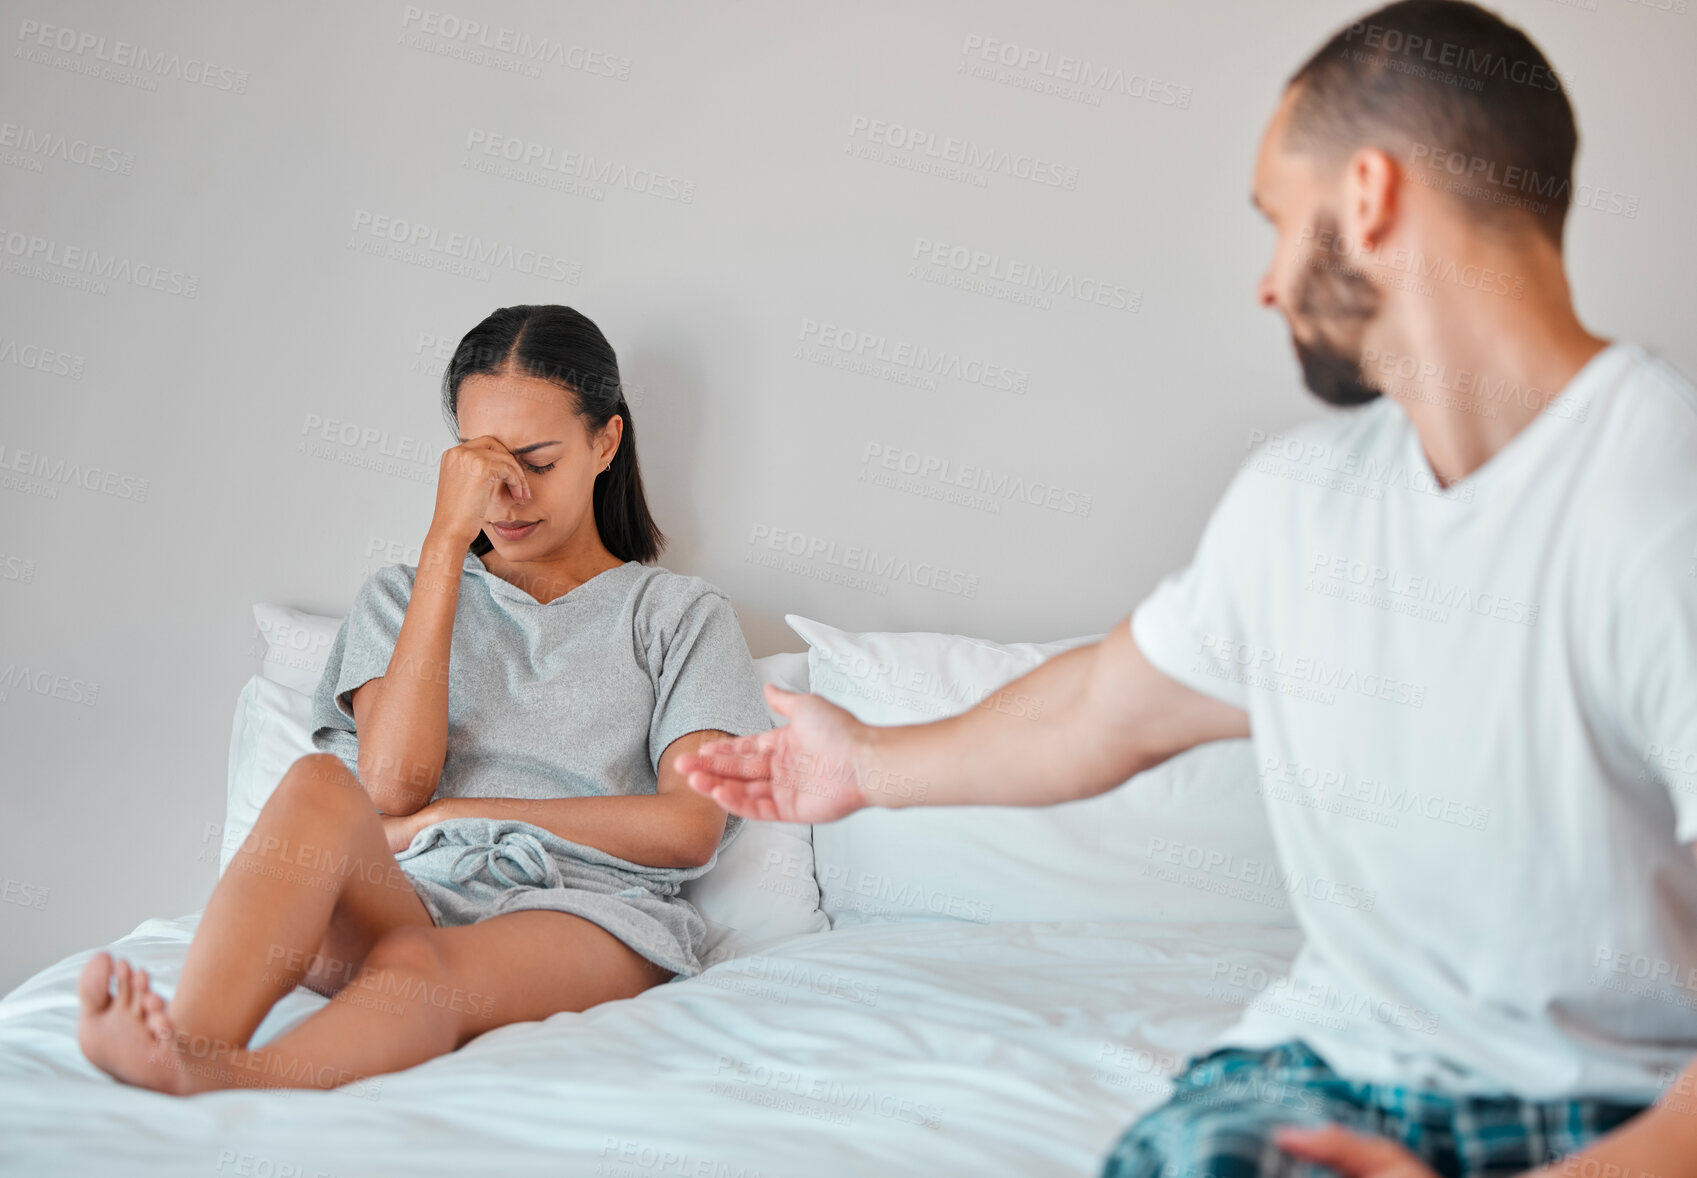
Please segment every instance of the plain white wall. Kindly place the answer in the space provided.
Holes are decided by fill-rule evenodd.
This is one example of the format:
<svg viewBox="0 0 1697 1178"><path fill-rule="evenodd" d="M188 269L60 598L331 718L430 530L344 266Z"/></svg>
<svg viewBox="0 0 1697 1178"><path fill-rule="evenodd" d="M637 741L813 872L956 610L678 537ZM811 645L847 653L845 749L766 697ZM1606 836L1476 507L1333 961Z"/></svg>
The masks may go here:
<svg viewBox="0 0 1697 1178"><path fill-rule="evenodd" d="M0 669L50 674L47 692L0 684L0 989L69 952L202 905L214 880L232 703L261 653L249 608L258 599L338 615L372 567L411 555L430 518L436 455L451 437L437 409L438 354L497 305L566 302L596 319L621 355L651 501L672 542L661 564L710 579L732 596L755 656L803 646L781 621L791 611L850 628L936 629L1013 642L1100 632L1123 618L1161 574L1183 563L1254 429L1276 430L1322 411L1300 388L1283 321L1251 300L1272 239L1246 201L1252 151L1284 77L1337 26L1365 9L1356 3L660 3L223 4L202 0L143 9L84 0L0 4L0 468L44 459L61 477L7 478L0 494ZM1569 79L1583 134L1568 256L1582 314L1596 331L1638 339L1697 372L1690 322L1697 20L1684 0L1504 3ZM952 269L914 260L923 241L1067 273L1110 306L1066 295L1024 306L1007 283L962 290ZM974 53L990 41L1117 70L1125 83L1048 94L1040 67L999 71ZM960 501L936 474L893 486L869 452L1041 485L1032 497ZM946 357L944 374L918 382L901 362L859 372L826 336L840 330L905 361L908 346ZM868 143L872 124L967 144L984 164L940 175L925 152ZM515 178L479 147L509 139L564 169ZM373 229L399 222L428 238L399 258ZM843 575L865 548L901 563L891 575ZM457 234L479 238L494 257L456 273ZM94 251L120 271L88 289L76 251ZM787 559L771 542L827 549Z"/></svg>

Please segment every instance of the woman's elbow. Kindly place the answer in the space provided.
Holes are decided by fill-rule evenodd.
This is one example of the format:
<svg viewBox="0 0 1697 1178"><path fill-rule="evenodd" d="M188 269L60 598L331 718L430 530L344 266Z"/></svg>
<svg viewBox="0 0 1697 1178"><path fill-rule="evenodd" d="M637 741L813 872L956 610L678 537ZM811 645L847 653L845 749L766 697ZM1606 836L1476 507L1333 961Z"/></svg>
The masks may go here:
<svg viewBox="0 0 1697 1178"><path fill-rule="evenodd" d="M430 801L436 789L438 775L427 771L425 766L414 764L404 769L395 758L378 752L358 759L358 776L377 808L384 814L401 816L415 813Z"/></svg>
<svg viewBox="0 0 1697 1178"><path fill-rule="evenodd" d="M722 815L715 815L705 820L688 823L685 828L685 837L680 839L675 852L676 866L691 868L704 866L711 862L718 849L724 830L724 819Z"/></svg>

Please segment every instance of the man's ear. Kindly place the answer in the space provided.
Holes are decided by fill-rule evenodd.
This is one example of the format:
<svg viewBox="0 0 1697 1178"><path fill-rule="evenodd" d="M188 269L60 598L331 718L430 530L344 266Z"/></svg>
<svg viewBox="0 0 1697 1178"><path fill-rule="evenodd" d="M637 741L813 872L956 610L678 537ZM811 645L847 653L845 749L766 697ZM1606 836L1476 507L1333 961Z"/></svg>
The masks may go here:
<svg viewBox="0 0 1697 1178"><path fill-rule="evenodd" d="M1343 178L1343 224L1341 228L1345 236L1358 243L1364 251L1375 251L1389 235L1400 210L1398 197L1402 174L1401 164L1388 153L1378 148L1361 148L1352 155L1346 165Z"/></svg>

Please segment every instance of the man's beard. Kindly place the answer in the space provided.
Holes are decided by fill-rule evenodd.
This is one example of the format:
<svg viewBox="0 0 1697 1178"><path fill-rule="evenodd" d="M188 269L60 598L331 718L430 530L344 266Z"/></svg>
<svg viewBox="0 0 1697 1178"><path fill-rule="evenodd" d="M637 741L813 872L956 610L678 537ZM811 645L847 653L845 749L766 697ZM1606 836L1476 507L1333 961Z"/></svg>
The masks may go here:
<svg viewBox="0 0 1697 1178"><path fill-rule="evenodd" d="M1307 388L1328 405L1351 406L1368 403L1381 395L1381 390L1369 384L1361 367L1362 339L1367 325L1378 311L1381 293L1362 273L1342 262L1331 262L1317 252L1304 266L1296 297L1296 313L1318 327L1313 342L1305 342L1291 334ZM1316 218L1316 240L1339 241L1335 216L1323 215ZM1332 325L1344 337L1341 343L1324 329Z"/></svg>
<svg viewBox="0 0 1697 1178"><path fill-rule="evenodd" d="M1379 397L1382 392L1366 383L1358 358L1353 358L1334 348L1322 339L1312 346L1292 337L1301 364L1305 386L1324 402L1336 406L1353 406L1367 403Z"/></svg>

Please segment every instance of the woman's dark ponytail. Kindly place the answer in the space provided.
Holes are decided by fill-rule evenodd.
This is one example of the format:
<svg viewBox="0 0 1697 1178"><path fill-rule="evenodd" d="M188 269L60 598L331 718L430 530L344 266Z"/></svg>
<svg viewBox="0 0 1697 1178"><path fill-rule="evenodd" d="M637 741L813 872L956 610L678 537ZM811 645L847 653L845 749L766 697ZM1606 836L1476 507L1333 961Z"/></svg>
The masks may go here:
<svg viewBox="0 0 1697 1178"><path fill-rule="evenodd" d="M457 408L460 385L467 376L494 374L508 369L557 384L576 398L576 410L594 435L616 415L623 417L623 435L608 468L596 476L592 493L593 515L603 544L619 559L648 563L656 559L667 543L647 506L638 460L635 427L623 393L614 350L594 323L572 308L556 305L524 305L499 308L465 335L445 369L442 380L442 406L449 423L458 433ZM493 546L481 531L469 549L480 557Z"/></svg>

